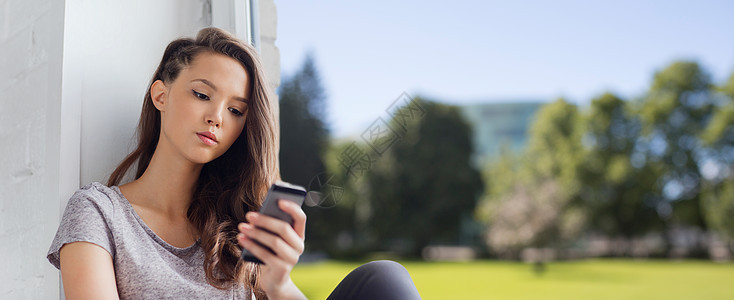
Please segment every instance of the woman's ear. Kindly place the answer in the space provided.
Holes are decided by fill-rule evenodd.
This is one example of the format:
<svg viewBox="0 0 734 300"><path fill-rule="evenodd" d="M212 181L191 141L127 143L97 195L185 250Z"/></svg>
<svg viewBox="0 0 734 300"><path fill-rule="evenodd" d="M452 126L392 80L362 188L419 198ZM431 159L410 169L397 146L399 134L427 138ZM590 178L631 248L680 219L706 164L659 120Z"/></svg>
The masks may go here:
<svg viewBox="0 0 734 300"><path fill-rule="evenodd" d="M154 105L159 111L164 112L167 103L168 89L165 84L162 80L156 80L151 86L150 95Z"/></svg>

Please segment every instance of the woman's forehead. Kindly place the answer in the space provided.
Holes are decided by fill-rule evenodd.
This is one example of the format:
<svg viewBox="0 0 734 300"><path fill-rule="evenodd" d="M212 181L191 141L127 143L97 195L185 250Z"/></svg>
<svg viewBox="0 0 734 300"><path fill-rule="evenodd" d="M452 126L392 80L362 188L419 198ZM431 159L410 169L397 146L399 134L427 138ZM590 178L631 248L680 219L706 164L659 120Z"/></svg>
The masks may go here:
<svg viewBox="0 0 734 300"><path fill-rule="evenodd" d="M196 81L207 83L215 89L227 89L231 91L236 92L244 96L248 95L249 87L249 75L240 62L228 56L215 53L203 53L196 56L190 65L182 70L180 77L185 78L187 82Z"/></svg>

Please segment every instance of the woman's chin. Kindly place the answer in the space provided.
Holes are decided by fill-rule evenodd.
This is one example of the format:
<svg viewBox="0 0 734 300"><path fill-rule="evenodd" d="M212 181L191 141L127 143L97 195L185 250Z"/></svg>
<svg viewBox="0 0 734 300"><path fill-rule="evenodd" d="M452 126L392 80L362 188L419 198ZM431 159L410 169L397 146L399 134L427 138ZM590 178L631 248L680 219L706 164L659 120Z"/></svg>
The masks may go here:
<svg viewBox="0 0 734 300"><path fill-rule="evenodd" d="M188 157L188 160L195 164L199 164L202 165L210 162L216 159L219 155L207 151L206 153L195 153L195 154Z"/></svg>

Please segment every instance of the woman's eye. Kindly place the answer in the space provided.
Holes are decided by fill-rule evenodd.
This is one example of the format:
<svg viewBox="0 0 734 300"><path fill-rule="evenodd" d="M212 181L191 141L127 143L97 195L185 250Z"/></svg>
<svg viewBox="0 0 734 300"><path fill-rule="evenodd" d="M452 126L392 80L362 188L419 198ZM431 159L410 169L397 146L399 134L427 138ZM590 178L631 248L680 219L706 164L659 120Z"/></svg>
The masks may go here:
<svg viewBox="0 0 734 300"><path fill-rule="evenodd" d="M193 94L197 97L202 100L209 100L209 96L205 95L207 94L200 93L194 90L192 90Z"/></svg>
<svg viewBox="0 0 734 300"><path fill-rule="evenodd" d="M243 116L243 113L238 110L234 108L231 108L229 109L234 115L239 116Z"/></svg>

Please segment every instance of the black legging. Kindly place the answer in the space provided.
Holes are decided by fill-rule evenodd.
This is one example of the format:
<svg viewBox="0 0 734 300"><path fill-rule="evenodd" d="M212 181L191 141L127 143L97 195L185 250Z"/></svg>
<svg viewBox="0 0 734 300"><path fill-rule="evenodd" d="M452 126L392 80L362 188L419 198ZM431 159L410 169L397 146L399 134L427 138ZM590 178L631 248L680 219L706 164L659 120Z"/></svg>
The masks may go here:
<svg viewBox="0 0 734 300"><path fill-rule="evenodd" d="M386 300L395 299L421 299L419 294L407 270L400 264L394 261L382 260L367 263L357 268L351 272L343 279L329 296L327 300L351 299L382 299Z"/></svg>

